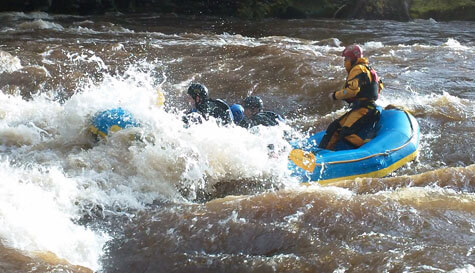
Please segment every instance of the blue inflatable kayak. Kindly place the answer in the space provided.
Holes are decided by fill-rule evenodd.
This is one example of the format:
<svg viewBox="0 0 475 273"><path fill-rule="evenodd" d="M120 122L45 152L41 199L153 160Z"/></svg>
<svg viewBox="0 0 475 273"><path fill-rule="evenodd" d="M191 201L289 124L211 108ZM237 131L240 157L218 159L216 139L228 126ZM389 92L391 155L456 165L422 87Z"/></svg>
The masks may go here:
<svg viewBox="0 0 475 273"><path fill-rule="evenodd" d="M317 182L321 184L330 184L336 181L361 177L383 177L416 158L418 151L420 133L418 124L415 118L410 114L402 110L394 109L389 110L381 110L380 120L371 131L366 133L376 135L369 142L356 149L348 149L340 150L342 146L338 150L338 144L336 151L325 150L317 148L319 143L323 137L325 131L320 132L310 137L303 143L296 145L289 155L289 167L292 172L292 175L298 177L301 182Z"/></svg>
<svg viewBox="0 0 475 273"><path fill-rule="evenodd" d="M98 135L104 139L109 133L118 131L125 128L132 127L136 127L140 126L131 113L119 107L119 108L110 109L103 111L99 112L91 118L91 124L88 129L94 134Z"/></svg>

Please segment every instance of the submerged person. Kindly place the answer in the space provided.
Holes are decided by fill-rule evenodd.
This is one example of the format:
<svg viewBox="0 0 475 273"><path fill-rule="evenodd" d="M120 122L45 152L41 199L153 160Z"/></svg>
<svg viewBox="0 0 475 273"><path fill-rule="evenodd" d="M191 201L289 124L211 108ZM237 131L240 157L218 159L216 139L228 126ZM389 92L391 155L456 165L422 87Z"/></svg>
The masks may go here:
<svg viewBox="0 0 475 273"><path fill-rule="evenodd" d="M235 124L239 124L244 118L244 109L242 105L238 104L233 104L230 108L233 115L233 120Z"/></svg>
<svg viewBox="0 0 475 273"><path fill-rule="evenodd" d="M245 128L249 128L260 125L267 126L274 126L279 125L280 122L284 122L284 119L278 114L274 112L270 111L263 111L263 102L260 97L256 96L248 96L243 100L242 105L244 108L244 118L239 122L239 126L241 126Z"/></svg>
<svg viewBox="0 0 475 273"><path fill-rule="evenodd" d="M229 124L233 122L233 118L231 110L227 103L222 100L209 98L209 93L207 87L199 83L193 83L188 87L187 91L191 104L193 104L193 108L184 114L183 120L186 124L193 123L200 123L204 120L201 119L208 120L210 116L216 118L219 124L224 125Z"/></svg>
<svg viewBox="0 0 475 273"><path fill-rule="evenodd" d="M331 123L328 127L319 145L319 148L334 150L337 142L341 140L345 141L355 148L362 146L367 141L357 135L362 129L376 123L379 119L380 114L376 107L375 101L378 99L380 93L384 86L382 82L379 78L375 70L370 67L368 59L363 57L363 49L358 45L351 45L346 47L342 53L344 60L344 66L348 74L344 88L341 90L330 93L329 96L332 101L339 100L344 100L350 104L351 109L341 117Z"/></svg>

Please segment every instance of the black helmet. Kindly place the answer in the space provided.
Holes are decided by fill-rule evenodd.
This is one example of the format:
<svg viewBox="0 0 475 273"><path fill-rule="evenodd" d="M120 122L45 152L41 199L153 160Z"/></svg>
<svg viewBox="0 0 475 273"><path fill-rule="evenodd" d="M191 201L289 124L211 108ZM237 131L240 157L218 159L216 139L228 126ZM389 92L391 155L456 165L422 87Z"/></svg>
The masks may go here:
<svg viewBox="0 0 475 273"><path fill-rule="evenodd" d="M208 91L207 87L199 83L192 83L188 88L187 93L194 99L198 96L201 98L207 98L208 96Z"/></svg>
<svg viewBox="0 0 475 273"><path fill-rule="evenodd" d="M242 104L244 108L250 108L262 110L263 108L263 102L260 97L256 96L249 96L244 99Z"/></svg>

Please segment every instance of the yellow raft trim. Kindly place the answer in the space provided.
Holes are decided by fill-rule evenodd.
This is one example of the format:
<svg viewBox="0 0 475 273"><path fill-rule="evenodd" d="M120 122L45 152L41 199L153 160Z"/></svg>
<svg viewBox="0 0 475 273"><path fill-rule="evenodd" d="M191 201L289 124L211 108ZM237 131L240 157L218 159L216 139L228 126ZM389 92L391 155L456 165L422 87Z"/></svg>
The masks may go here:
<svg viewBox="0 0 475 273"><path fill-rule="evenodd" d="M109 131L113 133L118 131L122 130L122 127L121 127L117 125L112 125L109 129Z"/></svg>
<svg viewBox="0 0 475 273"><path fill-rule="evenodd" d="M334 182L345 180L352 180L358 178L370 177L377 178L383 177L401 167L407 163L413 160L417 157L418 153L418 149L416 151L387 167L383 169L376 171L364 174L355 175L324 180L317 181L313 181L302 183L303 184L309 185L312 183L316 182L322 185L328 186L332 184Z"/></svg>
<svg viewBox="0 0 475 273"><path fill-rule="evenodd" d="M91 125L90 124L89 129L93 134L98 135L103 138L105 139L107 135L103 132L98 129L98 128L93 125Z"/></svg>
<svg viewBox="0 0 475 273"><path fill-rule="evenodd" d="M300 149L295 149L291 151L289 155L289 159L293 161L297 166L309 172L313 172L316 166L320 166L336 164L341 164L357 162L368 159L373 157L387 155L395 151L397 151L403 148L413 141L414 135L405 143L401 146L385 152L372 154L371 155L359 158L347 160L335 161L320 163L316 163L316 158L313 153L304 151ZM399 162L394 162L391 166L398 163ZM351 175L347 177L352 177Z"/></svg>
<svg viewBox="0 0 475 273"><path fill-rule="evenodd" d="M90 125L89 128L90 132L94 133L92 134L97 134L98 133L98 129L93 125Z"/></svg>

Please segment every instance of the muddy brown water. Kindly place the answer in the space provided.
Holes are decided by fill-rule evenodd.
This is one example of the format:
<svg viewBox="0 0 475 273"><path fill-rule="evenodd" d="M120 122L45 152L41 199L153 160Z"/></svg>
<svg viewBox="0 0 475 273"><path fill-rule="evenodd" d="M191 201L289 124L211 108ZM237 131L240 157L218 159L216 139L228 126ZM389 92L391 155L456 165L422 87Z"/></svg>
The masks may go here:
<svg viewBox="0 0 475 273"><path fill-rule="evenodd" d="M474 22L437 22L433 20L419 20L404 23L391 21L280 20L248 21L203 17L183 17L149 14L144 15L66 16L41 13L0 13L0 271L9 272L475 272L475 171L474 167L475 27ZM387 86L378 102L384 106L390 104L405 108L416 117L421 127L420 154L417 159L385 178L341 181L337 187L303 186L288 175L285 152L289 147L281 131L290 129L297 137L326 128L329 122L343 113L345 104L328 102L327 94L341 87L345 74L340 53L348 43L359 43ZM207 84L212 97L221 98L232 104L251 94L261 96L266 108L286 116L288 127L250 132L236 128L221 128L209 123L184 130L179 115L187 107L184 90L193 80ZM125 130L104 141L93 143L87 130L90 117L98 111L119 106L132 112L144 125L131 131L149 136L155 141L133 142ZM270 159L265 148L270 141L281 148L282 154ZM157 87L162 89L166 98L165 108L159 109L155 104Z"/></svg>

